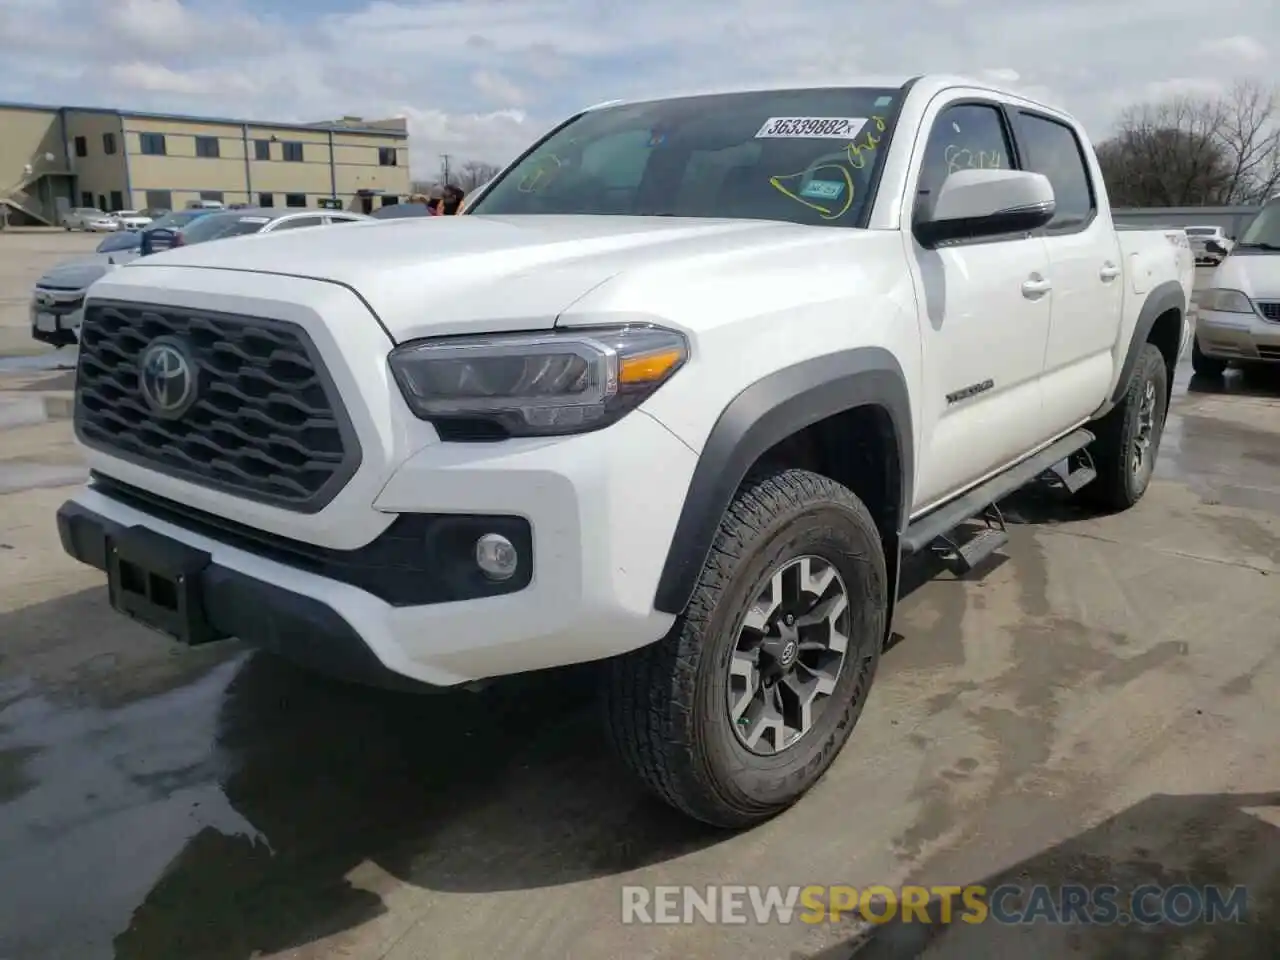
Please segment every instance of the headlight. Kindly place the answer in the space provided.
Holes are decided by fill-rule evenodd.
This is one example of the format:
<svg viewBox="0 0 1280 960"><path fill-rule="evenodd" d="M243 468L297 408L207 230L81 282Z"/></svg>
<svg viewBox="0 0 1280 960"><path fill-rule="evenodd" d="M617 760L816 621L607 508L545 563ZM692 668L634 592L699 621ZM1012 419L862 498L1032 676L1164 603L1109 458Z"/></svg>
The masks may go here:
<svg viewBox="0 0 1280 960"><path fill-rule="evenodd" d="M1240 291L1229 289L1216 288L1203 290L1196 299L1199 310L1206 311L1249 314L1254 312L1253 304L1247 296Z"/></svg>
<svg viewBox="0 0 1280 960"><path fill-rule="evenodd" d="M688 343L680 333L652 325L630 325L530 334L449 337L406 344L390 353L390 368L406 400L417 416L428 421L489 421L510 436L541 436L580 433L608 426L636 407L671 377L688 360Z"/></svg>

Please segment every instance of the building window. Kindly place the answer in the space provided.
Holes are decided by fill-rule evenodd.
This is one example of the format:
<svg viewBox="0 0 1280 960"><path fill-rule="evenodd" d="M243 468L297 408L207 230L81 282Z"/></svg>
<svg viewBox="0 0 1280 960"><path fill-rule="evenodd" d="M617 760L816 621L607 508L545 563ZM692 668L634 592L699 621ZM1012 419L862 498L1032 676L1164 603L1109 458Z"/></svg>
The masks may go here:
<svg viewBox="0 0 1280 960"><path fill-rule="evenodd" d="M117 144L115 134L111 132L107 132L102 135L104 153L108 155L114 155L117 151Z"/></svg>
<svg viewBox="0 0 1280 960"><path fill-rule="evenodd" d="M254 141L255 159L259 161L269 161L271 158L271 150L270 152L271 142L268 140L259 139Z"/></svg>
<svg viewBox="0 0 1280 960"><path fill-rule="evenodd" d="M123 193L120 191L111 191L111 211L119 211L124 209L124 204Z"/></svg>
<svg viewBox="0 0 1280 960"><path fill-rule="evenodd" d="M171 191L165 190L147 190L145 193L145 201L147 209L156 210L172 210L172 198Z"/></svg>
<svg viewBox="0 0 1280 960"><path fill-rule="evenodd" d="M74 139L74 146L76 157L87 157L87 140L85 136L76 136Z"/></svg>
<svg viewBox="0 0 1280 960"><path fill-rule="evenodd" d="M378 147L378 161L380 166L389 167L397 166L397 150L393 147Z"/></svg>
<svg viewBox="0 0 1280 960"><path fill-rule="evenodd" d="M291 162L303 162L304 159L303 146L302 142L283 142L283 160Z"/></svg>
<svg viewBox="0 0 1280 960"><path fill-rule="evenodd" d="M391 206L399 203L399 197L396 195L384 195L381 199L381 206Z"/></svg>
<svg viewBox="0 0 1280 960"><path fill-rule="evenodd" d="M221 191L200 191L200 199L205 201L224 202L224 193Z"/></svg>
<svg viewBox="0 0 1280 960"><path fill-rule="evenodd" d="M144 155L163 156L167 156L167 146L164 134L148 133L142 133L140 136L140 152Z"/></svg>
<svg viewBox="0 0 1280 960"><path fill-rule="evenodd" d="M272 193L260 193L258 197L258 205L261 207L274 207L274 197Z"/></svg>
<svg viewBox="0 0 1280 960"><path fill-rule="evenodd" d="M285 203L287 207L306 207L306 194L291 193L285 195Z"/></svg>
<svg viewBox="0 0 1280 960"><path fill-rule="evenodd" d="M92 192L88 191L81 191L81 206L88 208L92 208L94 204L94 197Z"/></svg>
<svg viewBox="0 0 1280 960"><path fill-rule="evenodd" d="M196 156L202 158L220 158L219 139L214 137L197 136L195 139Z"/></svg>

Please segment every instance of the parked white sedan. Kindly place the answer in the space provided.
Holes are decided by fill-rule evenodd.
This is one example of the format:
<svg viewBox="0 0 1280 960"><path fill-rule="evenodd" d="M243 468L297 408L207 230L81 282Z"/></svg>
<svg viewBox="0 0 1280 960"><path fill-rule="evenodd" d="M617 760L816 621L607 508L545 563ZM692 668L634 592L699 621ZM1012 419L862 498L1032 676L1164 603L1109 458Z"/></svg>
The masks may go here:
<svg viewBox="0 0 1280 960"><path fill-rule="evenodd" d="M1224 229L1220 226L1187 226L1185 230L1196 260L1197 264L1215 264L1221 261L1222 255L1211 253L1207 248L1208 242L1212 241L1225 250L1229 252L1233 244L1231 239L1227 237Z"/></svg>
<svg viewBox="0 0 1280 960"><path fill-rule="evenodd" d="M139 230L153 223L151 218L133 210L122 210L109 215L118 223L118 229L131 230Z"/></svg>

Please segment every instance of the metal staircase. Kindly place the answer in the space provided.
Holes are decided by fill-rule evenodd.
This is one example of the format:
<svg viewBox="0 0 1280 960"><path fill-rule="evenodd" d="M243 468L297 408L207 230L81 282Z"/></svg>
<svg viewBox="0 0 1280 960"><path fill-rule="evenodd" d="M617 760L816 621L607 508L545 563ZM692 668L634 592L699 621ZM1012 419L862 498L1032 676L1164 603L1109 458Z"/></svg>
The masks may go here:
<svg viewBox="0 0 1280 960"><path fill-rule="evenodd" d="M33 192L29 188L36 186L45 178L61 175L61 171L51 171L45 170L28 175L0 193L0 204L9 208L11 222L13 218L12 212L16 211L46 226L55 226L57 221L56 206L52 203L46 205L37 192Z"/></svg>

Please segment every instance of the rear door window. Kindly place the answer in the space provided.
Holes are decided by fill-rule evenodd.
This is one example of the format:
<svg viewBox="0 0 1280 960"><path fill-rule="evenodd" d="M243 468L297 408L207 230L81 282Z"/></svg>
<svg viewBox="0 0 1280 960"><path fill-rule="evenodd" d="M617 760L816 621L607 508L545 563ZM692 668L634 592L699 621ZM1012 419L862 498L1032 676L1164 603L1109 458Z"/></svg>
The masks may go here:
<svg viewBox="0 0 1280 960"><path fill-rule="evenodd" d="M1046 229L1049 233L1082 230L1095 218L1096 204L1091 180L1086 166L1083 148L1071 126L1036 114L1018 111L1015 126L1024 169L1045 175L1053 186L1056 208L1054 217Z"/></svg>
<svg viewBox="0 0 1280 960"><path fill-rule="evenodd" d="M321 216L307 216L281 221L275 224L271 228L272 232L284 230L318 226L322 225L324 221Z"/></svg>

